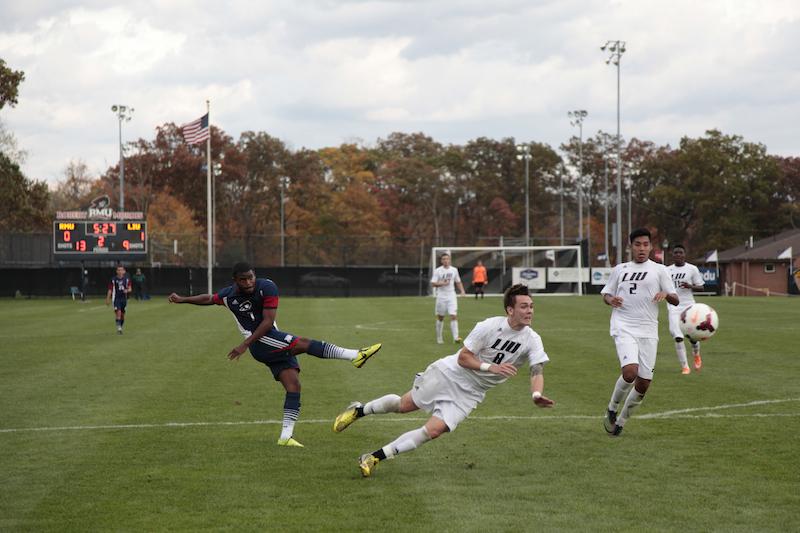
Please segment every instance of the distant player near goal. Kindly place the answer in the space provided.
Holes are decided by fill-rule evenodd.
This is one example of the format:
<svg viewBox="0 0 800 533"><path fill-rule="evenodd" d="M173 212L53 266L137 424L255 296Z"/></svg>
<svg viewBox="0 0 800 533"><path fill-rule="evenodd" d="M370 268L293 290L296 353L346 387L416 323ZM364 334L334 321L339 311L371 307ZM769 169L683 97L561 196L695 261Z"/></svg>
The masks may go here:
<svg viewBox="0 0 800 533"><path fill-rule="evenodd" d="M462 339L459 335L457 316L457 298L455 290L457 286L461 297L466 295L458 270L451 265L451 257L449 253L442 253L440 260L442 265L435 269L431 281L431 286L436 289L436 295L435 312L437 320L436 325L436 331L437 343L443 344L443 327L445 314L450 315L450 326L454 343L460 343Z"/></svg>
<svg viewBox="0 0 800 533"><path fill-rule="evenodd" d="M679 321L681 313L695 303L693 290L701 290L704 286L703 278L696 266L686 262L685 246L677 243L672 249L673 264L667 267L680 301L678 306L668 306L669 328L671 336L674 338L677 355L684 375L690 374L683 334L679 326ZM700 343L689 338L694 358L694 367L697 372L702 368L702 361L700 353Z"/></svg>
<svg viewBox="0 0 800 533"><path fill-rule="evenodd" d="M417 375L411 390L402 396L390 394L363 404L355 401L335 419L333 432L341 432L359 418L369 415L391 413L406 413L422 409L431 414L429 420L421 427L403 434L393 441L373 452L362 455L358 463L363 477L369 477L379 462L413 450L428 441L456 428L483 400L487 391L516 374L518 369L527 361L530 366L530 387L533 403L544 408L553 406L555 402L542 395L544 385L543 366L549 360L539 335L530 328L533 312L533 303L526 285L514 285L504 293L505 316L492 317L478 323L465 340L460 352L435 361L422 373Z"/></svg>
<svg viewBox="0 0 800 533"><path fill-rule="evenodd" d="M612 436L619 436L632 411L642 402L652 380L657 356L659 303L664 300L675 307L680 302L666 267L649 259L651 248L651 235L648 229L640 228L629 234L633 260L614 266L607 283L601 292L604 302L612 308L610 323L610 333L614 340L621 370L621 374L615 384L604 421L605 430ZM622 409L618 410L619 405L624 400Z"/></svg>

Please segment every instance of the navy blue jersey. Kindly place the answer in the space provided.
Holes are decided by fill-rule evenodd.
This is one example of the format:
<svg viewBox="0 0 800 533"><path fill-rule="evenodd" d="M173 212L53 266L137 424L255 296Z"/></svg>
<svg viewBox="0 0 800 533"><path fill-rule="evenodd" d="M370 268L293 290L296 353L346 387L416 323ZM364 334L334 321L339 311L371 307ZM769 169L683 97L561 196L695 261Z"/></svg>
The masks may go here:
<svg viewBox="0 0 800 533"><path fill-rule="evenodd" d="M112 291L112 301L115 304L127 302L127 291L131 290L131 279L126 275L120 278L115 275L108 284L108 289Z"/></svg>
<svg viewBox="0 0 800 533"><path fill-rule="evenodd" d="M218 305L224 305L233 313L242 334L247 337L255 330L262 321L264 309L277 309L279 299L277 286L270 279L257 278L253 293L249 294L239 293L237 286L234 284L221 290L213 296L213 302Z"/></svg>

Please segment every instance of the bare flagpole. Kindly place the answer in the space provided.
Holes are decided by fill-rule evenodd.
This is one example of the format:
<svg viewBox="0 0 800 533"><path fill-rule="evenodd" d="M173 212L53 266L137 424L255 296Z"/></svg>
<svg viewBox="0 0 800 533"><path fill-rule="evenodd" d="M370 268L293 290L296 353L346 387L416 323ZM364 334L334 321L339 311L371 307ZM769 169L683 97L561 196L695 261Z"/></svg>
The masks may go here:
<svg viewBox="0 0 800 533"><path fill-rule="evenodd" d="M212 272L213 274L212 256L213 243L212 229L211 196L212 192L211 185L211 138L210 104L210 100L207 100L208 127L207 150L207 240L207 272L208 294L213 294Z"/></svg>

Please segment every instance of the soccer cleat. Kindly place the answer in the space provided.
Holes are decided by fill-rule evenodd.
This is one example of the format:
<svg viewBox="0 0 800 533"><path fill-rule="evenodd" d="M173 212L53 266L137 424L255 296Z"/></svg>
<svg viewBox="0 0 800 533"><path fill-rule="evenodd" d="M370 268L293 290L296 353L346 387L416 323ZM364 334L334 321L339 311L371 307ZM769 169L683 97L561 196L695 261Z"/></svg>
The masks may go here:
<svg viewBox="0 0 800 533"><path fill-rule="evenodd" d="M454 339L454 343L459 344L463 343L462 342L462 338L461 337L457 337Z"/></svg>
<svg viewBox="0 0 800 533"><path fill-rule="evenodd" d="M303 445L297 441L292 437L290 437L286 439L280 439L276 442L279 446L294 447L304 447L304 445Z"/></svg>
<svg viewBox="0 0 800 533"><path fill-rule="evenodd" d="M702 361L701 356L698 354L694 356L694 366L695 370L699 371L702 367Z"/></svg>
<svg viewBox="0 0 800 533"><path fill-rule="evenodd" d="M353 402L348 406L346 410L339 414L336 418L333 427L333 432L341 432L354 422L358 417L357 408L364 406L359 402Z"/></svg>
<svg viewBox="0 0 800 533"><path fill-rule="evenodd" d="M379 462L377 458L371 454L365 454L360 457L359 462L359 467L361 471L362 477L370 477Z"/></svg>
<svg viewBox="0 0 800 533"><path fill-rule="evenodd" d="M683 367L681 371L681 374L685 375L689 375L691 372L690 368L687 366L685 367Z"/></svg>
<svg viewBox="0 0 800 533"><path fill-rule="evenodd" d="M437 340L437 344L444 344L444 343L443 339L439 338Z"/></svg>
<svg viewBox="0 0 800 533"><path fill-rule="evenodd" d="M120 335L124 334L123 333L122 327L117 327L117 333Z"/></svg>
<svg viewBox="0 0 800 533"><path fill-rule="evenodd" d="M377 343L368 347L363 348L358 351L358 355L351 363L357 368L361 368L366 362L366 361L381 349L382 345L381 343Z"/></svg>
<svg viewBox="0 0 800 533"><path fill-rule="evenodd" d="M616 412L609 409L606 414L604 418L604 429L608 432L606 433L612 434L616 426L616 422L617 418Z"/></svg>
<svg viewBox="0 0 800 533"><path fill-rule="evenodd" d="M611 432L609 432L609 436L612 437L616 437L620 436L623 430L623 426L622 426L615 424Z"/></svg>

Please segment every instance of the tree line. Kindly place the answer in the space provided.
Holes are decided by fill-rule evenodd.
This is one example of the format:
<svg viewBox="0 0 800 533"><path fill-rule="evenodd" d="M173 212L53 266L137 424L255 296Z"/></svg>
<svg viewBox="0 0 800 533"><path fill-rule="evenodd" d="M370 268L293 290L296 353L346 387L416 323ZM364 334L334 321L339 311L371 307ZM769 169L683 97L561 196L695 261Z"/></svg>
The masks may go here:
<svg viewBox="0 0 800 533"><path fill-rule="evenodd" d="M546 245L575 243L578 237L577 190L582 185L586 235L594 264L603 264L596 256L604 251L605 207L609 203L609 221L615 221L617 163L616 136L602 131L587 139L571 138L556 149L543 142L479 137L464 144L444 144L422 133L392 133L370 145L350 143L319 149L293 149L267 132L246 131L237 140L212 125L211 133L216 259L221 265L239 258L266 265L280 264L280 234L294 244L292 264L355 264L416 263L419 247L496 245L500 242L522 244L525 228L525 161L519 158L518 144L530 145L529 169L531 245ZM770 155L764 145L712 129L699 138L684 137L675 148L637 139L620 142L624 202L622 227L650 226L656 242L685 243L693 258L710 249L722 249L797 226L800 216L800 158ZM154 253L173 263L203 264L205 256L206 198L206 146L187 146L177 125L167 122L156 129L155 137L125 144L125 210L146 212ZM93 177L81 161L69 163L55 189L23 175L7 144L0 143L0 232L49 232L55 211L84 208L91 198L107 193L114 204L119 196L119 165ZM180 239L182 256L171 257L172 241ZM632 200L628 222L628 186ZM283 202L283 233L280 215Z"/></svg>

